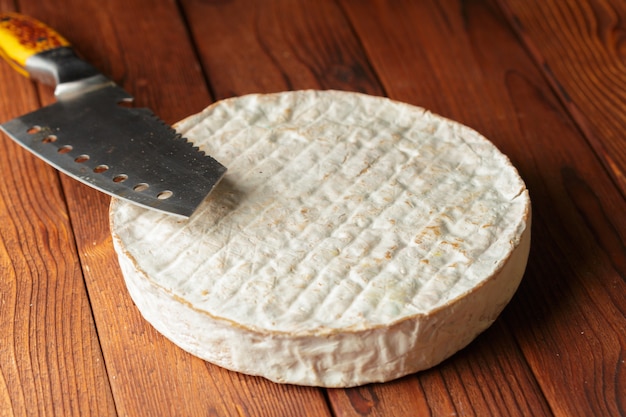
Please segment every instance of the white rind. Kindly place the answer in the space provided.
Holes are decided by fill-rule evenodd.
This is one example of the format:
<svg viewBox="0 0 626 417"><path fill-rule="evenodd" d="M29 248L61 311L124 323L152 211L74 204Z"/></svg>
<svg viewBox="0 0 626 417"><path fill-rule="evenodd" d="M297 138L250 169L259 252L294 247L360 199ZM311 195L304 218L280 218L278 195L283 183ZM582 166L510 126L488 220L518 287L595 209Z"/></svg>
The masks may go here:
<svg viewBox="0 0 626 417"><path fill-rule="evenodd" d="M507 158L474 130L412 106L377 97L331 91L304 91L266 95L252 95L222 101L181 122L177 129L202 149L230 168L224 179L188 223L114 199L110 211L113 240L130 295L146 319L159 331L182 348L206 360L232 370L268 378L276 382L332 387L345 387L388 380L431 367L465 346L494 321L516 291L524 272L530 245L530 202L526 188Z"/></svg>

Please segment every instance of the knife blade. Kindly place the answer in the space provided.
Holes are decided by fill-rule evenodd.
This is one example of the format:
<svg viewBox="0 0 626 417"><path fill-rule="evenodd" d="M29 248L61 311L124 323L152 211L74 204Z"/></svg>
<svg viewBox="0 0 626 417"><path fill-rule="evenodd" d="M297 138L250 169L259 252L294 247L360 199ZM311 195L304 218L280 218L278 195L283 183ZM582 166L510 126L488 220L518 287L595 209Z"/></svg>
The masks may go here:
<svg viewBox="0 0 626 417"><path fill-rule="evenodd" d="M226 168L179 134L148 109L129 107L123 104L133 100L132 96L77 55L68 41L50 27L30 17L15 13L0 13L0 54L14 69L36 81L55 87L56 102L0 125L0 129L19 144L65 174L100 191L145 207L186 218L190 216L217 184L226 172Z"/></svg>

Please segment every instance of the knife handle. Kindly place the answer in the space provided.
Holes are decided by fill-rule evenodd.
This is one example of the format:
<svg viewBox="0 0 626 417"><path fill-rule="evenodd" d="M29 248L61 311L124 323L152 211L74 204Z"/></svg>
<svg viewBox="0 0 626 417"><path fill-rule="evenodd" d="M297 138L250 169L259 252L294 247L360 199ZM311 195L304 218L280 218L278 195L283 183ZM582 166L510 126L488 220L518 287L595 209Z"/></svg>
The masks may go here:
<svg viewBox="0 0 626 417"><path fill-rule="evenodd" d="M95 68L77 56L66 39L50 27L35 19L18 13L0 13L0 55L18 72L37 81L53 86L84 80L100 74Z"/></svg>

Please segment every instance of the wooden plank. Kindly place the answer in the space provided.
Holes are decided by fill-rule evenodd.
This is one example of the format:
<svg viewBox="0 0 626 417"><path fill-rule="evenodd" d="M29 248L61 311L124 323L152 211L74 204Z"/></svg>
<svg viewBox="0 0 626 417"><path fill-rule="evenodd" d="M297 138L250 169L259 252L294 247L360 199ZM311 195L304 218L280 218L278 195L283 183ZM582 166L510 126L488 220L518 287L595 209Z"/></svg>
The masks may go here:
<svg viewBox="0 0 626 417"><path fill-rule="evenodd" d="M354 37L349 24L335 3L330 1L300 4L295 8L290 0L277 0L261 3L249 1L219 2L207 2L195 0L183 0L183 5L207 75L216 99L251 93L267 93L288 90L309 89L334 89L356 91L377 95L384 95L360 46L358 39Z"/></svg>
<svg viewBox="0 0 626 417"><path fill-rule="evenodd" d="M0 202L0 259L2 282L0 293L0 408L2 415L26 415L39 413L62 415L115 415L115 409L73 239L56 173L4 137L1 142L4 152L0 153L1 175L9 181L2 183Z"/></svg>
<svg viewBox="0 0 626 417"><path fill-rule="evenodd" d="M327 407L322 394L316 389L275 385L259 378L241 376L209 364L184 352L157 333L140 315L127 293L112 245L108 224L108 206L109 198L68 178L62 178L63 186L67 198L91 301L118 411L121 415L300 415L326 415ZM79 52L134 94L138 105L150 107L169 123L198 111L210 103L211 99L187 35L186 29L174 2L128 1L108 1L106 11L98 1L67 1L65 7L76 11L69 15L53 4L43 5L38 1L23 2L26 11L56 27L72 41ZM41 92L51 101L50 91Z"/></svg>
<svg viewBox="0 0 626 417"><path fill-rule="evenodd" d="M624 200L567 114L496 8L484 2L396 2L381 9L376 2L344 0L344 4L379 76L390 96L401 100L423 105L474 127L486 134L512 159L529 186L534 209L533 242L528 271L520 289L505 314L507 327L513 332L552 410L558 415L616 415L624 412L620 393L626 392L623 355L626 302L623 295L626 290L624 275L626 223L624 217ZM379 47L391 38L397 40L385 52ZM521 392L529 396L526 386Z"/></svg>
<svg viewBox="0 0 626 417"><path fill-rule="evenodd" d="M0 174L3 179L0 185L0 416L49 415L80 416L98 416L117 415L81 271L73 234L57 172L3 135L0 139ZM37 95L30 82L2 63L0 67L2 90L0 97L0 112L7 120L35 109L39 105ZM12 4L0 1L1 10L12 10Z"/></svg>
<svg viewBox="0 0 626 417"><path fill-rule="evenodd" d="M355 37L342 10L330 2L313 3L297 8L292 8L290 2L278 1L266 2L261 6L246 1L211 3L189 0L183 3L195 38L198 44L201 58L217 97L223 97L254 92L271 92L283 89L336 88L382 94L384 90L379 83L360 44L361 40ZM404 378L388 384L378 384L346 390L329 390L328 395L335 415L408 415L419 410L437 415L443 412L475 409L478 415L483 411L503 410L512 415L527 415L529 410L536 415L550 415L546 404L511 336L505 331L489 343L494 349L472 351L449 362L433 374L425 373L416 378ZM372 27L363 29L383 36L390 33L410 42L410 36L380 24L375 18L379 15L375 7L366 5L356 19L373 22ZM421 69L403 67L401 58L406 51L402 51L395 60L386 64L407 72L411 80L388 78L390 88L413 84L420 71L427 73L434 68L429 65ZM399 42L388 39L378 39L369 47L379 52L382 59ZM500 367L518 376L512 381L509 373L490 373L490 363L497 360L505 363ZM464 390L466 380L475 381L475 392L460 399L454 393ZM485 364L481 373L467 365L480 356ZM353 78L340 76L337 67L353 69L352 73L361 75ZM400 18L388 25L405 24L408 31L415 25ZM516 398L520 389L526 390L530 399L521 401ZM216 23L208 26L205 22L206 16L213 16ZM427 88L433 84L419 83ZM360 8L358 1L352 8ZM415 21L424 20L413 15ZM441 371L453 367L451 372ZM403 7L397 7L400 14Z"/></svg>
<svg viewBox="0 0 626 417"><path fill-rule="evenodd" d="M557 0L537 0L521 2L505 0L499 2L517 33L541 67L545 76L614 179L626 197L626 140L623 133L626 128L626 115L623 110L626 105L626 72L624 68L623 30L620 26L626 17L626 3L621 0L578 0L565 2Z"/></svg>
<svg viewBox="0 0 626 417"><path fill-rule="evenodd" d="M426 416L433 415L425 392L417 379L409 376L382 384L373 384L345 389L328 389L328 396L337 417L360 416L369 416L374 417L381 416Z"/></svg>

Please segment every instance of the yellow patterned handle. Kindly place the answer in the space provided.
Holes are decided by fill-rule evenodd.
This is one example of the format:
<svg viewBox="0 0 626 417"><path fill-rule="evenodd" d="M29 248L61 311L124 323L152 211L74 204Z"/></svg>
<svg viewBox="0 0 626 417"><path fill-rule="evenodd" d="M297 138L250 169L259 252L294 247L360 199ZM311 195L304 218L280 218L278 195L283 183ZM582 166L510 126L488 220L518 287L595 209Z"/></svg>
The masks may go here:
<svg viewBox="0 0 626 417"><path fill-rule="evenodd" d="M94 67L76 55L69 42L57 32L36 19L16 13L0 13L0 54L14 69L33 80L55 87L55 95L59 98L68 98L103 85L107 85L112 82L105 77Z"/></svg>
<svg viewBox="0 0 626 417"><path fill-rule="evenodd" d="M26 76L30 76L27 66L27 60L34 55L46 51L68 46L70 45L68 41L51 28L35 19L16 13L0 13L0 55L19 72Z"/></svg>

